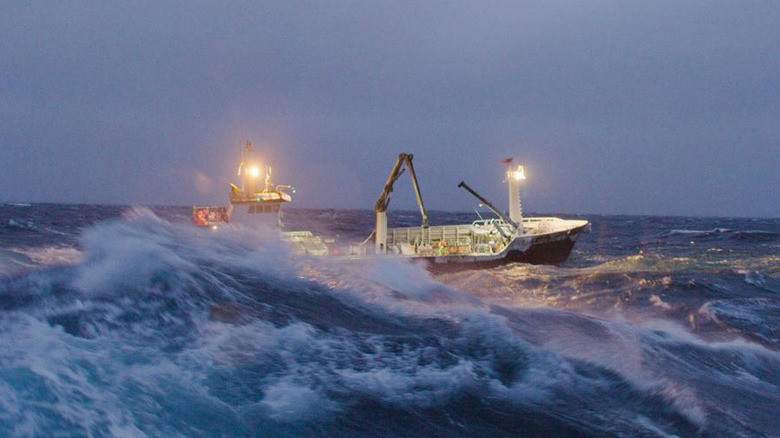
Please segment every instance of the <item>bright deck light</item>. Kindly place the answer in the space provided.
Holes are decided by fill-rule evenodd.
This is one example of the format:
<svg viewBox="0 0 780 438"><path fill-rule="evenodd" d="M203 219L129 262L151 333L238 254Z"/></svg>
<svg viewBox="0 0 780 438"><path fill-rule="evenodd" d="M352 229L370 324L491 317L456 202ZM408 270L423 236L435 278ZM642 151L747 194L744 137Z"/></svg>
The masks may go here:
<svg viewBox="0 0 780 438"><path fill-rule="evenodd" d="M250 175L254 178L257 178L260 174L260 170L258 166L254 166L249 169L249 170Z"/></svg>
<svg viewBox="0 0 780 438"><path fill-rule="evenodd" d="M526 179L523 166L518 166L516 170L512 173L512 177L517 181Z"/></svg>

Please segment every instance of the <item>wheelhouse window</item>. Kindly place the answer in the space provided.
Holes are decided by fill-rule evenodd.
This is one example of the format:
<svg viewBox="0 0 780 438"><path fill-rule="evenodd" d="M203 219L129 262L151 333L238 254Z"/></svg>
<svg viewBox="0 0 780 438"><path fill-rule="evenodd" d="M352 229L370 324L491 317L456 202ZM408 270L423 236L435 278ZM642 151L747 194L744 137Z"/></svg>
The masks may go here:
<svg viewBox="0 0 780 438"><path fill-rule="evenodd" d="M278 213L280 210L280 204L276 203L274 204L266 204L262 205L254 204L249 205L248 210L248 214L263 213Z"/></svg>

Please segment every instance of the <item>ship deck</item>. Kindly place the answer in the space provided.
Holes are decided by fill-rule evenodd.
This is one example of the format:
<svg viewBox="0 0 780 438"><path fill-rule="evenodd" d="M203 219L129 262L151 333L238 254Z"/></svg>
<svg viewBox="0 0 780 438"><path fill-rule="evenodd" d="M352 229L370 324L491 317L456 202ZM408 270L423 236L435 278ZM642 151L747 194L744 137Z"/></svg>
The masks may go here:
<svg viewBox="0 0 780 438"><path fill-rule="evenodd" d="M500 253L516 239L523 239L527 240L548 235L552 235L586 226L588 222L583 220L567 220L554 217L523 218L522 225L523 232L513 238L513 229L507 224L501 221L477 221L471 224L443 225L439 226L388 228L385 245L389 253L414 257L471 256L493 257Z"/></svg>

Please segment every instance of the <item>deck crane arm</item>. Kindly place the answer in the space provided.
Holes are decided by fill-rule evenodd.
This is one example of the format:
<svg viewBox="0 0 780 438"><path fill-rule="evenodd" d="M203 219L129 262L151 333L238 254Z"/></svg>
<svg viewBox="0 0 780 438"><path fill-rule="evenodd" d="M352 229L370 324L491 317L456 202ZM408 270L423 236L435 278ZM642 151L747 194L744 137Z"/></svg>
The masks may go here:
<svg viewBox="0 0 780 438"><path fill-rule="evenodd" d="M459 188L463 188L478 199L478 200L512 228L513 232L517 232L518 228L518 224L512 221L503 214L495 206L465 183L466 182L461 181L458 185ZM503 231L498 227L499 232L503 235Z"/></svg>
<svg viewBox="0 0 780 438"><path fill-rule="evenodd" d="M413 154L400 153L396 162L392 169L381 194L375 205L375 213L385 213L388 208L394 184L403 172L408 169L411 179L417 202L422 218L422 227L428 227L428 217L426 212L418 183L412 162L413 158Z"/></svg>

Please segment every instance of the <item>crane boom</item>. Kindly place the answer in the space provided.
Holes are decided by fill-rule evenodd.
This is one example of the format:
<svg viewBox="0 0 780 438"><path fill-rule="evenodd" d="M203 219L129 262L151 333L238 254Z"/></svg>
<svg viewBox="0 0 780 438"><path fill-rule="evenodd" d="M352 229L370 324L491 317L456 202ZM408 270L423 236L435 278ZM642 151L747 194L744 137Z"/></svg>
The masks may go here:
<svg viewBox="0 0 780 438"><path fill-rule="evenodd" d="M495 214L514 229L517 230L518 226L516 223L507 218L491 203L471 188L465 182L461 181L458 185L459 188L463 188L478 199L478 200Z"/></svg>
<svg viewBox="0 0 780 438"><path fill-rule="evenodd" d="M400 153L389 175L383 190L375 205L375 213L385 213L388 208L394 184L403 172L408 169L419 209L422 217L422 227L428 227L428 217L424 205L416 175L412 162L413 158L413 154Z"/></svg>

